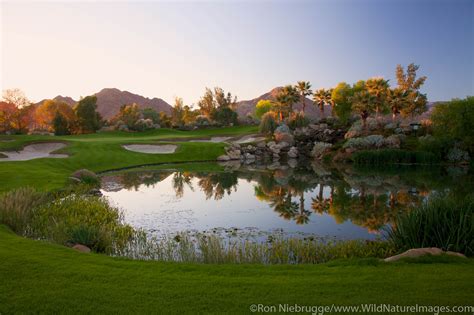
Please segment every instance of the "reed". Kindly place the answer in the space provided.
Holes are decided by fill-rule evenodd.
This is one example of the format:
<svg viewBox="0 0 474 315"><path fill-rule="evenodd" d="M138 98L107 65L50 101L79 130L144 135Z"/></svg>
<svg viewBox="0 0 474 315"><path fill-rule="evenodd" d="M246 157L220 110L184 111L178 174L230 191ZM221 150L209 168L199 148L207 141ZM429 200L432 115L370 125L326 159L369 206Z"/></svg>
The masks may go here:
<svg viewBox="0 0 474 315"><path fill-rule="evenodd" d="M460 252L468 256L473 256L474 248L474 196L455 197L442 194L433 197L420 207L416 208L397 217L395 221L394 227L388 230L388 238L395 248L401 251L412 248L431 247L437 247L447 251L453 251Z"/></svg>

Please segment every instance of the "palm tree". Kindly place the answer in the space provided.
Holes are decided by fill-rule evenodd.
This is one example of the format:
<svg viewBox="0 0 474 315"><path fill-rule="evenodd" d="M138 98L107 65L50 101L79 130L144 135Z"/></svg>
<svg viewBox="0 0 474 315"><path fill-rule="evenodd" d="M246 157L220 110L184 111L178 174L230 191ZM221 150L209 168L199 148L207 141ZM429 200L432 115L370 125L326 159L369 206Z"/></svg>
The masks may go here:
<svg viewBox="0 0 474 315"><path fill-rule="evenodd" d="M287 85L281 89L276 98L278 111L279 111L280 121L282 121L284 117L283 112L289 111L290 115L293 111L293 105L299 100L299 96L297 91L293 86L289 85Z"/></svg>
<svg viewBox="0 0 474 315"><path fill-rule="evenodd" d="M321 117L324 117L324 106L326 105L327 95L327 91L323 88L318 90L313 94L313 101L317 104L319 108L321 113Z"/></svg>
<svg viewBox="0 0 474 315"><path fill-rule="evenodd" d="M400 88L396 88L394 89L390 89L389 88L387 97L388 101L388 106L389 104L392 114L392 119L395 120L397 115L405 108L407 107L409 103L408 96L408 92Z"/></svg>
<svg viewBox="0 0 474 315"><path fill-rule="evenodd" d="M362 120L364 128L366 127L366 121L370 114L374 112L376 108L376 102L375 97L366 90L362 90L357 92L350 98L352 105L353 110L357 112L360 116Z"/></svg>
<svg viewBox="0 0 474 315"><path fill-rule="evenodd" d="M377 78L371 78L366 81L366 88L368 92L372 95L374 99L375 105L376 118L378 118L379 114L385 110L386 108L387 95L389 87L388 80L384 80L383 78Z"/></svg>
<svg viewBox="0 0 474 315"><path fill-rule="evenodd" d="M325 101L327 105L328 103L331 107L331 112L332 116L335 116L335 103L333 99L332 98L332 93L334 89L333 88L329 88L331 89L326 90Z"/></svg>
<svg viewBox="0 0 474 315"><path fill-rule="evenodd" d="M305 100L306 96L312 95L311 85L309 81L298 81L295 87L300 94L300 97L302 105L302 110L304 114L305 111L305 107L306 105Z"/></svg>

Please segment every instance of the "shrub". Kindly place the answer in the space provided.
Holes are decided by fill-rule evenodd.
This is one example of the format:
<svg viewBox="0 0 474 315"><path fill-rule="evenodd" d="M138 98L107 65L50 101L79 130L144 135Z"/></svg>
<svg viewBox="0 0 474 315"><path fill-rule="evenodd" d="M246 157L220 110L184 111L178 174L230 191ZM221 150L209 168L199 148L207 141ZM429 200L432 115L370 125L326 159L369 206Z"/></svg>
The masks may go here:
<svg viewBox="0 0 474 315"><path fill-rule="evenodd" d="M432 127L437 138L443 138L453 142L453 141L462 143L463 149L467 150L471 153L474 153L474 96L470 96L463 99L454 99L450 102L436 105L431 115Z"/></svg>
<svg viewBox="0 0 474 315"><path fill-rule="evenodd" d="M259 126L259 132L267 134L272 134L278 126L277 121L277 117L276 113L271 111L266 113L262 116L262 119Z"/></svg>
<svg viewBox="0 0 474 315"><path fill-rule="evenodd" d="M256 105L255 112L255 116L257 119L261 119L265 113L266 113L272 110L273 106L273 105L272 101L268 100L260 100Z"/></svg>
<svg viewBox="0 0 474 315"><path fill-rule="evenodd" d="M134 233L132 227L123 223L123 216L117 208L111 207L105 198L89 196L70 195L64 198L58 199L41 206L36 211L32 225L32 232L35 237L46 239L64 245L69 245L81 242L85 242L93 251L110 253L116 248L124 246Z"/></svg>
<svg viewBox="0 0 474 315"><path fill-rule="evenodd" d="M99 187L100 185L100 180L98 176L93 172L86 169L82 169L75 172L70 176L75 179L76 179L82 184L93 187Z"/></svg>
<svg viewBox="0 0 474 315"><path fill-rule="evenodd" d="M398 250L403 251L411 248L432 247L436 247L446 250L454 251L463 253L468 256L473 256L474 250L474 196L470 196L461 198L456 198L449 196L438 195L433 197L425 204L418 208L397 217L394 223L394 227L388 231L388 238Z"/></svg>
<svg viewBox="0 0 474 315"><path fill-rule="evenodd" d="M380 150L374 150L360 151L353 154L352 159L355 164L368 164L372 165L389 164L434 164L439 163L440 159L435 155L433 153L420 151L411 151L391 149L382 149Z"/></svg>
<svg viewBox="0 0 474 315"><path fill-rule="evenodd" d="M10 191L1 195L0 196L0 223L8 226L16 233L22 235L28 234L28 232L34 216L36 208L47 200L46 194L41 193L30 187L26 187Z"/></svg>
<svg viewBox="0 0 474 315"><path fill-rule="evenodd" d="M230 108L228 107L223 107L215 110L212 114L212 118L218 123L224 126L233 125L237 124L237 122L238 114Z"/></svg>
<svg viewBox="0 0 474 315"><path fill-rule="evenodd" d="M299 113L299 112L292 115L291 116L288 120L288 126L293 130L297 128L304 127L308 125L309 125L309 120L303 113Z"/></svg>

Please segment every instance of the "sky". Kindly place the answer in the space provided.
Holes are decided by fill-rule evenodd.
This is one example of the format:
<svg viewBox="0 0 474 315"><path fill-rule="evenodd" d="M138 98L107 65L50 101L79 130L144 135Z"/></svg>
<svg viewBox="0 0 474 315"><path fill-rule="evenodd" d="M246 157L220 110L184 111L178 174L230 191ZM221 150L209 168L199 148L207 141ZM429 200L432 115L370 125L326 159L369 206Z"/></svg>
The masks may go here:
<svg viewBox="0 0 474 315"><path fill-rule="evenodd" d="M406 65L412 62L420 66L419 74L429 77L422 90L431 101L447 100L474 94L474 0L338 0L316 1L189 1L169 2L149 1L145 2L117 1L48 2L0 1L0 25L1 89L21 88L32 101L63 95L76 99L112 87L150 97L159 97L170 103L177 97L182 97L186 104L196 104L206 87L218 86L244 100L255 98L278 86L295 83L300 80L310 81L314 89L331 87L342 81L350 83L376 76L382 76L395 85L394 71L397 64Z"/></svg>

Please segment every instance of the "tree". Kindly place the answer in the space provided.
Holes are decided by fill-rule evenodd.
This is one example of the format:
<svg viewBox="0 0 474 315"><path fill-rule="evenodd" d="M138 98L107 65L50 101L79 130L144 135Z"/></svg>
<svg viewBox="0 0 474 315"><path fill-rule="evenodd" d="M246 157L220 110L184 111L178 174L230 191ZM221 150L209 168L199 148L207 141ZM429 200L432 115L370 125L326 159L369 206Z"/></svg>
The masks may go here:
<svg viewBox="0 0 474 315"><path fill-rule="evenodd" d="M183 99L176 96L175 100L174 107L173 105L171 116L172 125L182 127L184 124L184 118L183 120L184 112L184 106Z"/></svg>
<svg viewBox="0 0 474 315"><path fill-rule="evenodd" d="M86 96L79 101L74 108L75 113L77 117L77 125L80 133L91 133L96 131L100 128L101 124L101 119L100 115L97 111L97 96Z"/></svg>
<svg viewBox="0 0 474 315"><path fill-rule="evenodd" d="M129 129L134 130L136 130L138 126L137 125L138 121L142 118L142 112L139 107L138 104L134 103L133 104L127 105L122 105L120 108L119 113L111 120L115 123L118 123L126 125Z"/></svg>
<svg viewBox="0 0 474 315"><path fill-rule="evenodd" d="M264 114L272 110L273 106L274 106L273 102L270 100L260 100L256 105L255 113L255 117L259 119L261 119Z"/></svg>
<svg viewBox="0 0 474 315"><path fill-rule="evenodd" d="M213 112L216 108L212 91L208 88L207 87L204 95L198 103L199 109L200 107L200 113L210 119Z"/></svg>
<svg viewBox="0 0 474 315"><path fill-rule="evenodd" d="M238 124L237 123L238 114L234 111L229 107L220 107L213 112L212 119L220 124L225 126Z"/></svg>
<svg viewBox="0 0 474 315"><path fill-rule="evenodd" d="M4 133L12 131L14 129L13 122L13 116L14 116L17 109L15 105L11 103L5 102L0 102L0 132Z"/></svg>
<svg viewBox="0 0 474 315"><path fill-rule="evenodd" d="M62 115L58 110L52 122L52 123L55 135L66 135L70 134L69 124L67 118Z"/></svg>
<svg viewBox="0 0 474 315"><path fill-rule="evenodd" d="M398 114L403 110L409 105L408 94L409 96L408 92L399 87L396 88L388 90L387 98L388 106L389 106L392 113L392 119L395 120Z"/></svg>
<svg viewBox="0 0 474 315"><path fill-rule="evenodd" d="M463 99L454 99L450 102L439 104L434 107L431 117L434 134L437 138L445 139L451 142L459 142L472 154L474 154L474 96L470 96Z"/></svg>
<svg viewBox="0 0 474 315"><path fill-rule="evenodd" d="M278 111L281 122L285 117L293 112L293 105L299 100L299 96L297 91L292 85L287 85L281 89L276 97L277 102L275 107Z"/></svg>
<svg viewBox="0 0 474 315"><path fill-rule="evenodd" d="M8 103L14 104L17 108L21 108L30 105L31 103L25 95L24 92L17 88L13 89L11 89L3 90L3 94L2 96L4 101Z"/></svg>
<svg viewBox="0 0 474 315"><path fill-rule="evenodd" d="M426 94L422 94L420 91L421 86L422 86L428 77L424 76L416 78L416 74L419 68L419 66L412 63L407 66L406 74L401 65L397 65L396 73L398 88L406 94L406 103L405 107L400 109L401 114L406 117L411 116L425 112L426 110L427 99Z"/></svg>
<svg viewBox="0 0 474 315"><path fill-rule="evenodd" d="M352 110L358 113L362 119L363 125L365 128L367 118L376 110L377 104L375 96L369 93L366 89L359 91L355 92L354 94L350 99L352 106Z"/></svg>
<svg viewBox="0 0 474 315"><path fill-rule="evenodd" d="M340 82L336 87L332 89L331 98L334 104L334 112L339 119L344 122L347 122L351 115L351 105L350 98L353 96L354 90L350 85L345 82Z"/></svg>
<svg viewBox="0 0 474 315"><path fill-rule="evenodd" d="M219 87L215 87L214 90L214 95L216 106L216 108L223 108L228 107L232 109L233 110L235 109L235 105L237 101L237 97L232 97L231 93L229 91L226 95L223 89Z"/></svg>
<svg viewBox="0 0 474 315"><path fill-rule="evenodd" d="M388 90L389 86L388 81L378 77L368 79L365 83L365 87L367 91L372 97L374 103L376 116L377 118L380 113L384 113L387 109L387 98Z"/></svg>
<svg viewBox="0 0 474 315"><path fill-rule="evenodd" d="M295 87L300 94L300 100L302 104L302 110L304 114L305 110L306 102L305 103L306 96L312 95L311 85L309 81L298 81Z"/></svg>
<svg viewBox="0 0 474 315"><path fill-rule="evenodd" d="M143 119L149 119L155 124L159 124L160 122L160 118L158 112L154 109L150 107L146 108L145 107L142 111L142 115Z"/></svg>
<svg viewBox="0 0 474 315"><path fill-rule="evenodd" d="M199 114L199 111L197 110L193 110L190 106L186 105L185 104L183 111L183 117L184 123L188 125L194 123L196 119L196 118Z"/></svg>
<svg viewBox="0 0 474 315"><path fill-rule="evenodd" d="M3 96L2 94L3 101L0 107L0 121L2 132L16 132L21 133L26 132L29 126L33 122L32 107L30 102L25 95L20 89L8 89L3 91Z"/></svg>
<svg viewBox="0 0 474 315"><path fill-rule="evenodd" d="M76 119L74 111L69 105L63 102L59 102L54 100L45 100L42 104L37 107L35 111L35 118L36 122L40 128L45 129L53 129L53 121L58 111L68 122L68 124L72 126L75 119Z"/></svg>
<svg viewBox="0 0 474 315"><path fill-rule="evenodd" d="M321 117L324 117L324 106L332 104L331 103L331 95L329 91L323 88L322 88L318 90L313 94L313 100L315 103L319 108L321 113Z"/></svg>

